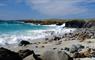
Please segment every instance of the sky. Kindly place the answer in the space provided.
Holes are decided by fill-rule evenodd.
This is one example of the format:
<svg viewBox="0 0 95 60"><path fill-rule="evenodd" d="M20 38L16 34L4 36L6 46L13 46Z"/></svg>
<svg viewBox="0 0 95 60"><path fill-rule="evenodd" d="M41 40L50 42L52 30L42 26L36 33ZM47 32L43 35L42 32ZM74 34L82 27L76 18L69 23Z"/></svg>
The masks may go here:
<svg viewBox="0 0 95 60"><path fill-rule="evenodd" d="M66 19L71 18L95 18L95 0L0 0L0 19L12 19L10 20L15 19L13 20L18 19L39 19L54 18L68 18Z"/></svg>

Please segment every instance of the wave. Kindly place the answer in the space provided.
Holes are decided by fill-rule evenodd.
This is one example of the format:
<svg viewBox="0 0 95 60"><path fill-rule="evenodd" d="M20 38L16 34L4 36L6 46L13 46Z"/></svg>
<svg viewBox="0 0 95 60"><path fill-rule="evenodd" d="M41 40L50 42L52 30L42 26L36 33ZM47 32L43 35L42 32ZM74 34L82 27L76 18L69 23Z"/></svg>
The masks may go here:
<svg viewBox="0 0 95 60"><path fill-rule="evenodd" d="M0 45L14 44L18 44L21 40L31 41L32 40L43 38L43 39L48 37L52 36L52 33L57 36L63 35L65 33L71 32L71 29L73 31L77 29L72 29L68 28L70 29L64 28L65 24L64 24L60 26L54 25L44 25L48 27L48 29L32 30L18 31L10 33L4 33L0 35Z"/></svg>

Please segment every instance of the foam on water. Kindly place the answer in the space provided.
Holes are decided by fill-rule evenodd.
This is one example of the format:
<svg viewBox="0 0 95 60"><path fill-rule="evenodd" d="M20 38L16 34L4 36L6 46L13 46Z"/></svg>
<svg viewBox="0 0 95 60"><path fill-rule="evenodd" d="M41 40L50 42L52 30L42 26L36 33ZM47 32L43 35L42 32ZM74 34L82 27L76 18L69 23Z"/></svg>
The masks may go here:
<svg viewBox="0 0 95 60"><path fill-rule="evenodd" d="M43 29L41 27L41 29L37 27L39 29L35 29L31 30L33 29L28 29L21 31L22 30L18 31L20 30L13 32L15 31L7 33L2 33L0 36L0 45L4 45L13 44L17 44L22 40L27 40L28 41L41 38L45 38L51 36L52 31L55 35L61 35L67 32L71 32L71 30L74 31L75 29L68 29L62 28L66 25L64 24L60 26L52 25L46 25L44 26L49 28ZM36 27L36 26L35 25L35 27Z"/></svg>

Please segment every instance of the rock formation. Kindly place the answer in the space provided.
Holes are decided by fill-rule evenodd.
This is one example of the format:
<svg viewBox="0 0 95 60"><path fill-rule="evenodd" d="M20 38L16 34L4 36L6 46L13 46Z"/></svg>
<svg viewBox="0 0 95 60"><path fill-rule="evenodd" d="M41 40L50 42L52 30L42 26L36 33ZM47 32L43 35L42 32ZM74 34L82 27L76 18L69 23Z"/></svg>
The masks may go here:
<svg viewBox="0 0 95 60"><path fill-rule="evenodd" d="M1 47L0 50L0 60L22 60L22 59L19 55L19 54L9 50Z"/></svg>

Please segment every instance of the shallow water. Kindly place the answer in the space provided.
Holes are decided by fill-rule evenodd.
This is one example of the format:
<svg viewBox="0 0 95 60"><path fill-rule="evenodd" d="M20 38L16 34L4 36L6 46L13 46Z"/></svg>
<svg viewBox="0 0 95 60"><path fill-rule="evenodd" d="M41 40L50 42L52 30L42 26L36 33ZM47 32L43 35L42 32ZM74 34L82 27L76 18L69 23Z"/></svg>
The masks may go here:
<svg viewBox="0 0 95 60"><path fill-rule="evenodd" d="M32 39L30 40L35 39L45 37L45 33L43 33L43 31L55 28L54 26L49 26L41 25L29 24L21 23L23 24L17 23L14 24L12 23L13 24L9 23L11 24L5 23L1 23L0 26L0 45L10 44L14 44L17 43L22 40L27 40Z"/></svg>
<svg viewBox="0 0 95 60"><path fill-rule="evenodd" d="M67 32L70 32L70 30L76 30L74 29L66 29L62 28L66 25L64 24L60 26L56 26L55 24L53 25L39 25L31 24L27 23L29 24L23 23L14 23L16 24L12 23L13 24L9 23L1 23L0 26L0 45L4 45L17 44L22 40L24 40L29 41L38 39L43 38L49 37L49 39L52 35L51 34L53 31L54 35L58 35L58 36L63 34Z"/></svg>

